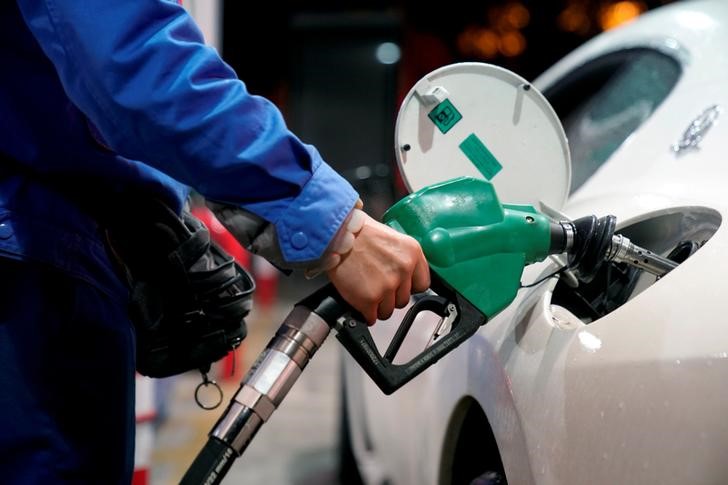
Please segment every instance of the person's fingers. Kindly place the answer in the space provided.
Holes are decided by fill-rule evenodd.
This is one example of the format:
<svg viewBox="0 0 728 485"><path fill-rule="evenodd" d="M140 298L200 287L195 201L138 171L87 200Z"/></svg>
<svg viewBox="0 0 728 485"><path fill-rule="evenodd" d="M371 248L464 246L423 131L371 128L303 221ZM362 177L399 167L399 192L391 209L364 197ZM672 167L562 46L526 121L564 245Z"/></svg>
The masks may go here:
<svg viewBox="0 0 728 485"><path fill-rule="evenodd" d="M387 291L384 296L381 302L379 303L377 315L380 320L385 320L389 318L392 314L394 310L395 300L395 291Z"/></svg>
<svg viewBox="0 0 728 485"><path fill-rule="evenodd" d="M429 267L420 247L416 240L374 220L366 216L365 223L353 242L351 251L341 258L337 266L327 270L329 277L344 299L361 314L362 318L371 326L378 319L389 319L396 307L400 308L409 304L411 292L423 292L430 286Z"/></svg>
<svg viewBox="0 0 728 485"><path fill-rule="evenodd" d="M423 253L420 252L420 257L415 267L412 278L412 291L416 293L426 291L430 286L430 279L429 266L425 258Z"/></svg>
<svg viewBox="0 0 728 485"><path fill-rule="evenodd" d="M375 322L376 324L378 308L377 304L372 304L365 307L359 307L358 310L361 314L368 326L372 326Z"/></svg>
<svg viewBox="0 0 728 485"><path fill-rule="evenodd" d="M409 302L411 294L412 284L412 280L408 277L402 280L396 292L395 304L396 308L402 308L406 306Z"/></svg>

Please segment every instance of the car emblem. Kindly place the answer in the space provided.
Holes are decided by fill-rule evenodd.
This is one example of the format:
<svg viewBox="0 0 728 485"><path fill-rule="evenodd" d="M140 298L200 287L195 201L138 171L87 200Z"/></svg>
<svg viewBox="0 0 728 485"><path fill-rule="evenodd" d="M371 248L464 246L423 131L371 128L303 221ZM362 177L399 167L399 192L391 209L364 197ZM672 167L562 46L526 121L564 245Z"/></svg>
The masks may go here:
<svg viewBox="0 0 728 485"><path fill-rule="evenodd" d="M680 154L686 150L699 148L699 144L703 139L705 135L716 121L722 110L718 105L712 105L704 110L700 115L693 120L683 134L680 140L671 146L672 151L676 154Z"/></svg>

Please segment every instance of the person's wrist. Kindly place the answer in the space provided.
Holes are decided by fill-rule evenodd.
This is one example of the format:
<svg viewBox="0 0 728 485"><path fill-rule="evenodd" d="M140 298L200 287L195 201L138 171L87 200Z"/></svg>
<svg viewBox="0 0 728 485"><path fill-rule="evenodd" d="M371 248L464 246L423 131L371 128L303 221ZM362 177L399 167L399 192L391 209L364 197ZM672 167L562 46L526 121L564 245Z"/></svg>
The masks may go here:
<svg viewBox="0 0 728 485"><path fill-rule="evenodd" d="M337 267L345 256L352 250L357 236L361 231L364 226L367 217L366 213L362 210L363 205L360 199L348 216L335 236L321 259L313 266L304 271L305 276L310 279L315 277L323 272L327 272Z"/></svg>

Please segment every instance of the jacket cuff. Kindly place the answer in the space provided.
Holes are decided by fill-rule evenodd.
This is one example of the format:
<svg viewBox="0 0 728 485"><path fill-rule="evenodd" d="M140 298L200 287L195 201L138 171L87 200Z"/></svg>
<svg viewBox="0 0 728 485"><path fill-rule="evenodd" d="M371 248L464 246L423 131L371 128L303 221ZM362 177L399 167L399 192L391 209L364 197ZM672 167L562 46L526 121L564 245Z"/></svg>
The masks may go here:
<svg viewBox="0 0 728 485"><path fill-rule="evenodd" d="M279 220L274 223L281 252L285 261L289 263L299 263L316 260L320 258L359 198L358 194L346 180L325 163L320 163L309 180Z"/></svg>

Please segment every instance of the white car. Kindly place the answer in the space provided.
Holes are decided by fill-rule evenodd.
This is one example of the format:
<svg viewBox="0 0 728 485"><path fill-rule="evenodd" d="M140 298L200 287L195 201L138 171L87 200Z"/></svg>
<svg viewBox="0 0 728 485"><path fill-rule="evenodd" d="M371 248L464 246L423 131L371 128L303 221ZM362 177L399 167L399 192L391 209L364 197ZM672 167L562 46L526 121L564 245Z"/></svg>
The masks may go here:
<svg viewBox="0 0 728 485"><path fill-rule="evenodd" d="M720 226L728 211L728 116L723 110L728 106L728 3L724 0L676 3L646 14L630 24L600 35L564 58L534 82L558 115L569 141L571 184L564 189L562 206L553 208L570 217L616 215L619 231L641 246L684 262L661 279L607 263L592 282L573 289L564 279L552 278L535 287L521 289L513 303L454 351L392 395L386 397L350 357L344 363L345 436L362 479L368 485L405 485L491 483L528 484L728 484L728 279L728 231ZM431 338L432 326L416 324L402 349L415 356ZM521 280L526 284L552 272L557 264L549 260L526 267ZM371 328L376 342L388 341L403 311Z"/></svg>

